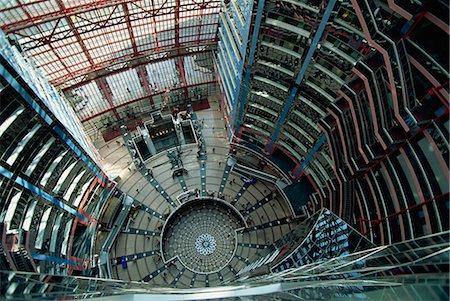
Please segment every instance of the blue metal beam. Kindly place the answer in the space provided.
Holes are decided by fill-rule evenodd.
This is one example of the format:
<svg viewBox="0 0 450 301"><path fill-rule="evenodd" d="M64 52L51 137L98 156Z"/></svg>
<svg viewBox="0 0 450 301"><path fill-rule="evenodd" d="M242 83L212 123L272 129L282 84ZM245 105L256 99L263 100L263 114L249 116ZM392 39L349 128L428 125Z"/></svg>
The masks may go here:
<svg viewBox="0 0 450 301"><path fill-rule="evenodd" d="M0 74L22 97L43 119L48 125L53 125L53 120L50 115L48 115L34 99L10 73L6 69L3 65L0 65ZM103 183L107 184L107 179L100 173L98 168L93 164L75 144L69 136L67 136L59 126L55 124L53 128L55 131L66 143L97 176L101 179Z"/></svg>
<svg viewBox="0 0 450 301"><path fill-rule="evenodd" d="M288 100L285 105L281 115L278 121L274 132L269 143L267 150L269 153L271 152L278 135L284 122L286 118L290 108L294 100L298 90L297 86L301 83L305 75L312 58L321 39L326 25L333 10L337 0L330 0L328 4L322 19L316 32L303 63L300 71L295 81L295 85L292 89Z"/></svg>
<svg viewBox="0 0 450 301"><path fill-rule="evenodd" d="M245 104L247 97L250 78L252 66L254 62L255 51L259 35L259 30L260 28L265 1L263 0L258 0L258 4L256 16L255 18L253 32L251 42L250 51L248 59L247 65L240 102L238 117L236 119L236 124L234 132L236 136L239 132L243 115ZM234 125L234 117L232 123ZM235 114L232 116L235 117Z"/></svg>
<svg viewBox="0 0 450 301"><path fill-rule="evenodd" d="M9 73L3 65L0 65L0 74L23 98L43 119L46 123L50 125L53 121L51 117L35 102L33 98L17 81L14 77L14 76Z"/></svg>
<svg viewBox="0 0 450 301"><path fill-rule="evenodd" d="M94 173L104 184L108 183L107 179L100 173L96 167L84 154L73 142L63 131L62 129L55 125L53 128L54 130L65 142L81 159Z"/></svg>
<svg viewBox="0 0 450 301"><path fill-rule="evenodd" d="M48 261L60 264L64 264L81 266L84 263L80 262L77 262L75 261L62 258L55 257L42 254L31 253L31 257L35 260Z"/></svg>
<svg viewBox="0 0 450 301"><path fill-rule="evenodd" d="M326 136L327 135L323 134L322 135L318 140L313 148L302 163L301 165L294 174L293 177L295 178L299 175L320 148L326 140Z"/></svg>
<svg viewBox="0 0 450 301"><path fill-rule="evenodd" d="M4 176L9 179L14 179L15 183L16 183L25 188L40 196L59 207L65 211L80 218L81 220L89 221L89 219L75 209L53 197L44 191L18 176L14 178L14 174L12 172L1 166L0 167L0 174Z"/></svg>

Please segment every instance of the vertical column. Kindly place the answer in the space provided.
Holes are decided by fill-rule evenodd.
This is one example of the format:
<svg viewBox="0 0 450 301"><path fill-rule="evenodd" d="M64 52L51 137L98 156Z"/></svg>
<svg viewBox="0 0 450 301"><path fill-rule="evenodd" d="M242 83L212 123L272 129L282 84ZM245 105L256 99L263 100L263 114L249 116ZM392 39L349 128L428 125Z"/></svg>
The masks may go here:
<svg viewBox="0 0 450 301"><path fill-rule="evenodd" d="M111 90L108 85L105 78L101 78L94 81L96 82L96 83L99 87L101 92L108 102L117 120L120 120L120 116L114 106L114 104L112 100Z"/></svg>
<svg viewBox="0 0 450 301"><path fill-rule="evenodd" d="M301 69L296 79L288 99L284 107L281 115L277 123L275 130L269 143L266 147L266 152L271 154L275 142L288 113L298 91L299 86L303 79L305 75L312 58L322 37L326 25L330 17L336 3L336 0L330 0L326 8L322 18L306 55L302 63Z"/></svg>
<svg viewBox="0 0 450 301"><path fill-rule="evenodd" d="M141 130L142 136L152 156L156 154L156 149L151 138L147 129L145 128L144 128Z"/></svg>
<svg viewBox="0 0 450 301"><path fill-rule="evenodd" d="M137 67L138 75L142 85L144 88L146 92L146 96L148 97L150 104L150 105L153 110L154 106L154 102L152 97L152 93L150 88L148 80L147 81L148 76L147 69L146 71L145 65L140 65L142 66Z"/></svg>
<svg viewBox="0 0 450 301"><path fill-rule="evenodd" d="M184 56L179 56L175 59L175 65L178 77L180 82L184 89L184 95L186 99L188 96L188 90L186 81L186 77L184 67ZM179 55L180 55L179 49L180 45L180 25L179 27L180 19L180 14L179 16L181 2L180 0L176 0L175 11L174 10L175 20L175 46L177 49Z"/></svg>
<svg viewBox="0 0 450 301"><path fill-rule="evenodd" d="M293 178L297 178L301 176L303 174L303 170L316 153L320 148L326 140L326 136L327 135L323 134L322 135L318 140L313 148L309 153L299 167L295 168L292 172Z"/></svg>
<svg viewBox="0 0 450 301"><path fill-rule="evenodd" d="M188 98L189 95L188 92L186 77L184 65L184 56L180 56L175 59L175 64L178 77L179 80L183 88L185 98Z"/></svg>
<svg viewBox="0 0 450 301"><path fill-rule="evenodd" d="M180 145L186 144L185 139L181 122L181 121L178 117L178 119L174 121L175 128L177 136L179 140Z"/></svg>
<svg viewBox="0 0 450 301"><path fill-rule="evenodd" d="M243 82L243 86L239 104L239 110L238 115L236 119L236 124L234 132L234 136L238 136L239 131L241 124L242 117L244 112L245 103L247 98L248 90L252 66L254 61L255 52L259 34L259 30L261 23L265 0L258 0L258 4L256 16L254 21L254 25L249 54L248 60L246 64L246 68L245 77ZM234 124L235 114L233 114L232 124Z"/></svg>

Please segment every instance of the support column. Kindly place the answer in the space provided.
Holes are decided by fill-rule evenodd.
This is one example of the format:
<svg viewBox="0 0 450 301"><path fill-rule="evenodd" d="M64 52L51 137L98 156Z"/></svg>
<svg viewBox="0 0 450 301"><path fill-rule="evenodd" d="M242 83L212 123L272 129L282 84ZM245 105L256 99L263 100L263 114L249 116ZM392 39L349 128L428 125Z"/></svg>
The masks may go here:
<svg viewBox="0 0 450 301"><path fill-rule="evenodd" d="M278 121L274 132L269 143L266 147L266 152L270 154L273 150L274 144L280 131L283 124L286 119L291 106L297 94L299 85L303 80L312 58L322 37L326 25L330 17L336 3L336 0L330 0L321 20L307 53L302 63L301 69L296 79L288 99L284 107L281 115Z"/></svg>
<svg viewBox="0 0 450 301"><path fill-rule="evenodd" d="M110 89L106 81L106 79L102 78L98 78L100 79L95 80L96 84L98 85L103 96L105 97L109 104L115 116L118 121L121 119L120 116L117 111L112 100L111 90Z"/></svg>
<svg viewBox="0 0 450 301"><path fill-rule="evenodd" d="M254 25L249 52L248 60L246 66L245 78L244 78L242 91L239 104L239 110L237 118L235 120L235 109L233 116L231 125L236 121L236 125L234 131L234 135L238 136L244 111L246 101L247 97L250 79L251 71L254 60L256 47L258 39L260 26L261 25L262 15L264 8L265 0L258 0L258 4L256 16L254 21Z"/></svg>
<svg viewBox="0 0 450 301"><path fill-rule="evenodd" d="M318 140L313 148L304 160L300 166L296 168L291 172L294 179L295 178L299 178L303 174L303 170L309 162L314 156L326 140L326 136L327 135L323 134L322 135Z"/></svg>
<svg viewBox="0 0 450 301"><path fill-rule="evenodd" d="M189 97L188 96L188 90L186 81L186 77L184 67L184 56L178 56L175 60L175 66L178 74L178 78L183 88L185 98ZM178 52L178 55L182 55L180 53L180 13L181 0L176 0L175 5L174 11L175 19L175 46Z"/></svg>
<svg viewBox="0 0 450 301"><path fill-rule="evenodd" d="M148 80L147 81L148 76L147 69L146 71L145 65L140 65L142 66L137 67L138 74L139 80L140 78L141 83L144 88L146 92L146 96L148 97L151 108L154 109L154 102L152 97L152 93L150 88Z"/></svg>
<svg viewBox="0 0 450 301"><path fill-rule="evenodd" d="M187 86L185 70L184 65L184 56L180 56L175 59L175 64L178 75L178 78L183 88L185 98L188 98L189 95Z"/></svg>
<svg viewBox="0 0 450 301"><path fill-rule="evenodd" d="M147 129L145 128L144 128L141 130L142 136L152 156L156 154L156 149L151 138Z"/></svg>
<svg viewBox="0 0 450 301"><path fill-rule="evenodd" d="M175 124L176 133L179 140L180 145L186 144L184 135L182 127L182 124L180 120L176 120L174 124Z"/></svg>

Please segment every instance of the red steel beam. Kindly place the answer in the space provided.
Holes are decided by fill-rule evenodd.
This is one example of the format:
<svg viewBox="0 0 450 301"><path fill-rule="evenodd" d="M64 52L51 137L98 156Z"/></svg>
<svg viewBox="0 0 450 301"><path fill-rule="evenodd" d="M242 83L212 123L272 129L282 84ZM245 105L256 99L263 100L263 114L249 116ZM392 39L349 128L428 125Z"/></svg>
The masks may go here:
<svg viewBox="0 0 450 301"><path fill-rule="evenodd" d="M114 114L117 120L120 120L120 116L117 111L112 100L112 97L108 87L107 86L106 79L99 79L95 81L104 95L108 102L111 108L111 110Z"/></svg>
<svg viewBox="0 0 450 301"><path fill-rule="evenodd" d="M106 25L104 21L97 23L90 23L93 24L99 24L96 26L84 26L89 28L88 30L84 30L83 31L84 27L78 27L78 32L81 34L97 31L100 26L104 29L125 23L121 22L115 23L111 22ZM55 41L60 41L72 37L72 35L69 35L70 30L67 30L58 32L58 34L63 37L52 40ZM23 37L26 37L33 41L40 41L45 38L41 38L37 39L32 36L28 36L23 32L18 33ZM117 31L115 30L108 32L104 31L96 35L91 35L90 38L94 38L103 36L108 33L113 33ZM34 49L34 48L42 46L41 44L36 46L31 47L27 47L28 44L33 42L31 42L20 44L27 50ZM155 29L157 23L163 23L167 21L165 20L156 21L154 17L152 22L154 25L153 29ZM180 20L200 16L198 15L193 15L191 16L180 16ZM118 20L124 20L123 16L111 18L110 17L109 21L117 19ZM213 16L218 14L216 13L207 13L202 16ZM203 25L214 25L219 23L217 21L212 23L208 23ZM159 34L164 32L173 30L172 28L167 30L162 30L158 32ZM198 27L196 26L184 26L182 28ZM141 20L146 18L137 18L134 20ZM135 16L137 14L130 14L130 20L131 16ZM153 34L157 35L157 32L153 30ZM145 34L140 37L145 37ZM139 38L139 35L134 37ZM157 43L157 37L155 38ZM60 18L56 20L60 20Z"/></svg>
<svg viewBox="0 0 450 301"><path fill-rule="evenodd" d="M96 114L82 120L81 121L81 122L85 122L93 119L109 112L114 111L115 111L120 108L134 103L140 101L145 100L148 96L144 96L124 103L113 107L104 111L97 113ZM210 82L198 83L200 84L195 84L188 86L188 88L193 87L209 84L216 83L216 81L208 81ZM155 96L162 95L167 92L166 91L162 91L151 95L152 97ZM173 91L182 89L185 87L178 87L172 90Z"/></svg>
<svg viewBox="0 0 450 301"><path fill-rule="evenodd" d="M184 95L187 99L188 95L188 93L186 77L184 66L184 56L178 56L175 61L175 65L177 72L179 81L180 81L182 87L184 87Z"/></svg>
<svg viewBox="0 0 450 301"><path fill-rule="evenodd" d="M121 24L123 24L124 17L120 14L117 14L117 16L113 16L116 11L118 7L118 5L116 5L106 18L103 16L97 20L93 21L90 17L84 17L79 14L75 15L76 17L88 23L90 23L86 25L86 27L93 28L93 30L97 30L99 28L105 28L109 26L113 26ZM96 26L91 26L94 25Z"/></svg>
<svg viewBox="0 0 450 301"><path fill-rule="evenodd" d="M375 224L379 224L382 222L389 220L405 213L406 212L423 206L434 201L441 200L442 198L442 201L448 200L448 196L450 192L447 192L434 197L414 205L410 206L399 211L379 219L371 219L359 218L358 220L360 224L360 225L364 222L372 223ZM366 233L362 234L365 235Z"/></svg>
<svg viewBox="0 0 450 301"><path fill-rule="evenodd" d="M16 263L13 261L10 250L6 248L10 244L9 240L7 243L6 238L7 238L6 231L8 227L8 225L6 224L0 224L1 228L0 229L0 241L5 249L6 252L3 253L5 254L8 264L9 262L10 267L13 271L17 271Z"/></svg>
<svg viewBox="0 0 450 301"><path fill-rule="evenodd" d="M137 67L138 75L146 92L146 94L149 100L151 108L153 109L154 107L154 103L151 91L150 86L148 82L147 77L148 74L146 69L144 65L141 65Z"/></svg>
<svg viewBox="0 0 450 301"><path fill-rule="evenodd" d="M199 24L197 30L197 40L199 44L200 39L202 26L203 16L203 7L201 6L199 10L200 11L199 20Z"/></svg>
<svg viewBox="0 0 450 301"><path fill-rule="evenodd" d="M112 18L111 16L107 21L116 20L116 19L120 21L115 23L113 22L106 24L106 22L102 21L104 23L97 26L85 26L91 28L88 30L84 30L83 31L84 27L78 27L77 30L79 34L87 33L98 30L98 26L101 26L103 28L107 28L119 24L123 24L124 19L122 15L121 16ZM27 37L34 42L23 43L22 45L27 51L33 49L40 47L47 42L48 38L44 36L41 38L37 39L31 36L27 36L25 33L21 32L19 34L24 37ZM58 32L58 36L61 36L61 38L56 38L51 42L61 41L73 36L69 33L73 30L69 29L68 30L60 31ZM144 19L141 17L139 17L139 13L134 13L129 16L135 16L136 19ZM198 16L198 14L191 16L181 16L180 19L193 17ZM156 39L157 49L158 47L158 39L156 35L156 30L154 32ZM156 23L153 15L153 24L154 22L153 30L155 30ZM207 14L203 14L204 16L215 15L215 13L209 13ZM91 37L103 36L105 34L103 33L100 35L95 35ZM35 42L35 45L29 46L27 45ZM216 23L207 23L210 24L218 24ZM61 18L55 20L61 20L62 16ZM188 26L182 28L188 28ZM36 45L36 41L39 42ZM71 20L70 18L67 20ZM193 9L190 10L193 11ZM31 18L31 16L28 17Z"/></svg>
<svg viewBox="0 0 450 301"><path fill-rule="evenodd" d="M12 6L5 8L0 8L0 13L2 13L6 11L16 10L20 8L22 8L26 6L33 5L40 3L47 2L47 0L35 0L37 1L27 3L23 3L13 6Z"/></svg>
<svg viewBox="0 0 450 301"><path fill-rule="evenodd" d="M127 4L123 4L122 6L125 14L125 16L127 28L132 46L134 55L136 56L138 55L138 51L135 40L134 34L131 23L130 18L129 10Z"/></svg>
<svg viewBox="0 0 450 301"><path fill-rule="evenodd" d="M66 16L65 19L74 35L84 54L89 62L91 66L94 66L95 64L92 58L89 53L85 44L73 22L70 16ZM61 0L56 0L57 3L61 10L65 10L66 9L64 5Z"/></svg>
<svg viewBox="0 0 450 301"><path fill-rule="evenodd" d="M109 7L114 6L125 3L132 3L134 0L98 0L93 2L68 8L34 17L30 16L26 19L15 22L1 26L0 29L6 34L16 31L31 27L34 27L40 24L52 21L59 19L63 17L69 17L72 15L78 14ZM23 6L22 4L19 6Z"/></svg>
<svg viewBox="0 0 450 301"><path fill-rule="evenodd" d="M146 14L145 17L158 15L163 15L167 14L167 11L164 11L164 12L160 14L160 13L163 8L167 10L168 9L176 7L174 6L163 6L169 2L166 0L162 3L160 7L156 7L153 1L150 2L152 2L152 6L154 9L150 11L134 3L131 4L133 5L141 10ZM218 1L208 1L201 4L206 8L219 8L222 2ZM194 1L191 2L185 2L182 6L180 3L179 7L182 8L188 7L189 8L194 6L193 4L199 5ZM197 8L192 8L194 9L189 9L181 10L181 12L193 10L197 10ZM168 3L170 4L173 2Z"/></svg>
<svg viewBox="0 0 450 301"><path fill-rule="evenodd" d="M73 31L74 30L70 29L65 31L59 31L57 35L61 38L46 37L44 36L38 39L27 35L21 32L20 34L23 38L27 38L32 41L21 45L27 51L42 47L44 45L48 44L48 40L52 39L51 42L53 43L66 40L67 39L75 36ZM155 38L155 42L143 43L140 47L150 45L156 42L156 49L160 49L158 35L172 30L174 29L163 30L158 33L155 31L156 23L154 23L152 27L153 34ZM93 27L89 30L83 31L83 27L77 27L77 34L83 34L98 31L98 27ZM113 30L111 31L103 31L102 33L94 35L90 35L90 38L94 38L101 39L107 34L117 32L117 30ZM137 40L141 38L145 38L149 35L145 35L145 34L140 36L134 35L134 39ZM114 26L117 24L106 24L101 28L105 29L112 26ZM203 25L214 25L218 27L218 23L214 22L209 22ZM105 46L103 45L92 47L91 51L97 48ZM117 43L125 41L129 41L128 37L127 39L118 40ZM181 28L189 28L196 27L198 26L185 26ZM69 43L65 43L64 46L70 45L75 42L71 42ZM214 15L214 12L209 14L205 14L204 16ZM213 32L209 32L202 35L213 34ZM216 41L216 37L210 40ZM189 35L185 37L191 36L195 36L193 35ZM37 55L35 52L33 55Z"/></svg>
<svg viewBox="0 0 450 301"><path fill-rule="evenodd" d="M147 73L145 69L145 66L141 65L136 68L137 69L137 73L142 85L144 88L149 99L150 104L151 108L154 108L154 103L148 81L147 80ZM138 56L139 55L136 43L135 38L130 19L130 15L129 10L127 4L123 4L123 8L125 15L126 20L127 28L130 38L133 50L134 56Z"/></svg>
<svg viewBox="0 0 450 301"><path fill-rule="evenodd" d="M172 51L176 52L177 50L178 49L173 46L175 45L168 45L163 47L157 48L159 47L153 48L148 48L148 49L144 51L147 52L151 51L150 55L158 53L158 51L161 52L161 49L166 49L163 51ZM197 46L202 46L202 44L198 45L197 41L187 41L189 42L180 43L180 48L184 46L182 45L187 45L191 44ZM104 54L96 57L96 59L99 59L105 57L110 57L110 56L115 53L106 53ZM117 58L126 57L135 57L134 54L129 54L127 55L117 56L116 59L109 60L109 61L113 61L117 59ZM148 53L140 52L137 57L144 57L150 54ZM201 39L200 42L213 42L213 40L208 38L206 39ZM93 48L94 49L100 48L105 46L107 45L105 45ZM196 34L192 35L188 35L184 37L187 37L196 36L194 35ZM161 41L165 42L163 41L169 41L172 39L167 39ZM152 43L148 43L141 46L147 45ZM123 39L125 40L120 40L123 41L127 41L127 39Z"/></svg>
<svg viewBox="0 0 450 301"><path fill-rule="evenodd" d="M153 31L154 39L155 37L156 48L159 49L159 44L158 33L156 29L156 23L157 25L156 16L155 14L152 14ZM154 0L151 0L152 7L155 9L155 5Z"/></svg>
<svg viewBox="0 0 450 301"><path fill-rule="evenodd" d="M41 45L37 45L31 48L27 48L27 51L37 48L41 47L42 45L46 45L48 44L43 37L42 39L42 43ZM81 51L65 56L60 56L64 59L71 57L78 54L83 53L83 51ZM38 56L46 53L47 51L45 50L43 51L37 52L32 55L34 56ZM93 47L89 50L93 51L97 50L96 49L104 47L106 45L100 45L98 46ZM207 41L214 41L214 39L202 39L199 41L195 41L196 43L200 44L200 42ZM128 41L130 39L126 38L119 40L115 41L115 43L119 43ZM145 51L157 50L159 48L156 44L156 48L147 48ZM139 46L146 46L151 45L154 43L151 42L147 43L143 43ZM78 40L77 42L73 42L65 44L63 45L65 46L69 46L78 43ZM207 32L202 35L206 35L213 34L213 32ZM197 35L195 34L191 35L187 35L184 37L192 37ZM53 42L60 41L64 39L56 39L51 42ZM104 56L109 56L112 54L105 54L102 56L96 58L100 58ZM182 29L186 28L197 27L195 26L187 26ZM48 63L51 63L56 61L48 61ZM210 24L207 25L217 25L212 23ZM147 37L144 35L142 35L142 37ZM190 43L193 43L194 41L190 41ZM169 45L165 47L169 47L172 45ZM139 56L142 53L138 53ZM166 41L168 40L164 40L162 41Z"/></svg>
<svg viewBox="0 0 450 301"><path fill-rule="evenodd" d="M449 34L448 24L433 14L427 11L425 15L425 19L426 18L443 31Z"/></svg>
<svg viewBox="0 0 450 301"><path fill-rule="evenodd" d="M70 87L63 88L65 89L80 86L91 80L118 73L143 64L147 64L150 62L155 62L165 60L169 58L173 58L181 55L182 56L187 54L175 54L175 55L163 57L163 58L152 60L140 61L139 58L145 58L145 55L141 55L137 58L131 56L128 60L119 61L120 58L115 59L107 61L105 61L102 65L98 64L92 68L85 68L80 70L75 73L75 77L81 77L85 76L90 75L89 79L84 80ZM116 64L133 63L138 62L131 66L129 65L114 70L107 73L99 74L94 74L99 71L100 71L106 67L110 67ZM50 81L53 85L58 86L64 84L64 82L72 78L73 77L61 77ZM207 50L198 51L190 53L188 54L192 55L202 53L207 53L211 52ZM213 42L208 44L204 44L204 46L213 45ZM128 55L123 57L130 57ZM204 41L210 41L209 39Z"/></svg>
<svg viewBox="0 0 450 301"><path fill-rule="evenodd" d="M85 70L90 70L103 69L104 67L108 67L111 65L105 65L105 62L114 62L114 60L117 60L121 58L121 57L117 57L117 58L103 62L103 63L93 65L93 67L89 66L81 69L74 72L76 74L81 72ZM72 55L62 56L60 55L58 60L49 61L44 64L41 61L41 67L43 68L46 66L55 62L59 62L60 60L64 60L70 58L71 56ZM76 63L72 65L68 65L69 68L76 68L79 63L78 61L77 63ZM95 59L97 59L110 56L110 54L105 54L107 55L100 56ZM44 51L36 55L41 55L46 53L49 51ZM62 69L58 70L51 70L54 72L58 72L63 70L65 69ZM208 39L204 39L200 41L213 41L209 39ZM50 81L53 83L58 79L54 79ZM139 53L138 56L143 57L143 54ZM83 51L76 53L79 54L83 53ZM139 60L140 58L138 57L134 60ZM188 42L191 43L195 43L192 41ZM130 55L124 55L126 56L121 56L126 57ZM91 50L98 48L96 47L97 48L92 48ZM122 41L126 41L126 38L125 40ZM192 36L194 35L189 35ZM123 62L118 62L121 63ZM60 77L63 78L65 77Z"/></svg>
<svg viewBox="0 0 450 301"><path fill-rule="evenodd" d="M176 4L174 9L175 25L175 29L174 27L175 33L175 46L178 47L179 47L180 40L179 42L180 33L180 24L179 26L180 21L180 17L179 13L180 7L180 0L176 0L175 3Z"/></svg>
<svg viewBox="0 0 450 301"><path fill-rule="evenodd" d="M76 36L77 42L83 47L81 47L88 60L93 66L88 68L85 68L79 71L69 72L68 67L75 67L73 66L69 66L63 65L67 72L68 72L68 76L53 80L52 83L56 84L61 83L69 79L74 79L89 75L93 72L100 71L104 68L110 66L110 62L118 61L115 64L131 62L139 58L134 57L125 61L119 61L121 58L116 58L113 60L109 60L100 64L93 64L93 61L88 52L86 47L83 42L79 34L81 28L76 29L73 23L69 17L67 20L70 25L71 30ZM60 7L62 11L67 10L59 0ZM202 41L210 41L208 38ZM61 56L58 60L62 61ZM178 39L178 44L180 44L179 41L179 36ZM179 34L179 29L177 30L178 34ZM191 42L187 44L192 44ZM177 19L181 19L180 17ZM179 25L179 21L177 24Z"/></svg>
<svg viewBox="0 0 450 301"><path fill-rule="evenodd" d="M87 71L83 74L79 74L76 78L86 77L77 83L63 88L61 89L67 89L72 87L76 87L82 85L88 81L106 76L113 74L119 73L126 70L145 64L152 62L162 61L171 58L177 57L179 55L175 54L170 56L165 56L157 59L151 60L140 60L131 58L125 61L114 62L114 59L106 62L113 62L108 66L113 66L117 64L128 64L118 68L117 68L109 72L98 72L100 71L104 71L101 66L108 65L104 64L102 65L98 64L99 67L89 68L85 68L80 71ZM63 84L67 80L73 79L73 77L64 76L54 80L50 80L51 83L56 86ZM197 51L189 54L204 53L210 53L206 49L201 51ZM92 72L87 72L90 70L96 70Z"/></svg>
<svg viewBox="0 0 450 301"><path fill-rule="evenodd" d="M426 124L417 129L413 129L412 135L403 141L395 145L394 148L390 149L388 153L384 154L381 158L376 161L368 166L368 169L365 170L360 173L357 173L356 177L354 178L360 178L366 175L369 171L374 170L382 161L383 163L386 158L390 158L393 155L395 155L395 152L405 145L405 144L418 138L420 134L426 130L428 128L435 122L441 118L448 115L449 111L449 110L448 106L445 111L443 113L431 120Z"/></svg>
<svg viewBox="0 0 450 301"><path fill-rule="evenodd" d="M47 39L47 43L46 43L55 56L59 59L58 60L70 76L73 76L72 72L68 69L68 67L63 60L62 61L59 55L55 50L51 42L50 41L51 37L54 33L59 22L58 21L55 27L52 31L49 38ZM27 10L23 7L21 2L19 1L21 0L16 0L16 2L21 8L27 17L31 18L31 16ZM39 27L37 27L37 29L42 36L43 36L43 34Z"/></svg>
<svg viewBox="0 0 450 301"><path fill-rule="evenodd" d="M145 54L143 54L138 57L134 57L127 54L116 58L105 61L101 63L97 64L93 67L86 67L75 72L74 73L76 78L94 74L100 71L104 71L103 68L118 69L112 68L116 65L121 64L126 64L128 65L118 68L123 70L140 65L142 63L147 63L155 61L160 60L160 59L149 59L145 57ZM69 80L73 77L63 76L49 81L56 86ZM172 49L168 46L163 50L165 57L161 59L165 60ZM208 39L203 40L211 43L206 43L201 46L208 46L214 44ZM208 52L204 50L190 53L189 54L201 53L202 52ZM173 51L174 55L169 56L174 57L180 56ZM195 42L187 42L188 45L193 43ZM108 74L115 71L112 71L106 73ZM184 53L179 55L185 55ZM104 72L103 75L107 72ZM197 44L194 45L197 46Z"/></svg>

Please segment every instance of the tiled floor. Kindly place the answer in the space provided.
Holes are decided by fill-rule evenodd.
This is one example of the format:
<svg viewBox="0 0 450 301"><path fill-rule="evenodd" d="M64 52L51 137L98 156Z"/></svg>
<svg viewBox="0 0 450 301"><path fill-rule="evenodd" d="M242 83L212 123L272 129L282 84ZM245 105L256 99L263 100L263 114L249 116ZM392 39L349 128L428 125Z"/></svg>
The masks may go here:
<svg viewBox="0 0 450 301"><path fill-rule="evenodd" d="M144 168L152 168L153 177L145 176L134 165L126 147L122 146L123 140L118 138L107 143L97 141L96 145L103 160L106 169L116 180L121 190L143 205L134 220L129 226L133 231L124 231L119 235L110 255L113 260L121 256L127 256L128 268L123 269L121 265L114 265L113 276L124 280L149 281L156 285L184 287L199 287L219 285L223 281L234 279L236 273L248 263L259 257L258 252L267 245L283 236L293 227L293 223L286 223L284 218L292 216L288 206L278 193L273 199L269 194L277 189L273 184L259 180L248 186L241 179L240 175L230 172L227 164L229 148L226 137L224 120L216 102L210 98L211 109L196 112L201 127L206 147L206 156L197 159L197 145L183 147L181 157L187 173L182 177L183 185L179 179L172 177L173 169L166 151L151 158ZM166 197L174 201L176 208L180 204L176 198L186 190L204 189L206 194L213 194L217 197L221 191L225 200L235 206L245 218L249 227L235 237L236 248L230 261L220 271L209 274L195 273L179 261L167 263L161 258L161 236L144 233L161 233L166 217L176 209ZM199 219L193 219L189 227L198 228ZM217 243L220 234L214 234ZM194 247L190 242L191 253Z"/></svg>
<svg viewBox="0 0 450 301"><path fill-rule="evenodd" d="M199 273L214 273L224 268L232 258L235 252L236 246L236 230L244 226L244 222L237 217L228 206L212 199L207 199L201 201L195 200L187 203L178 210L176 214L172 216L165 228L163 235L163 244L162 248L165 260L177 257L190 270Z"/></svg>

